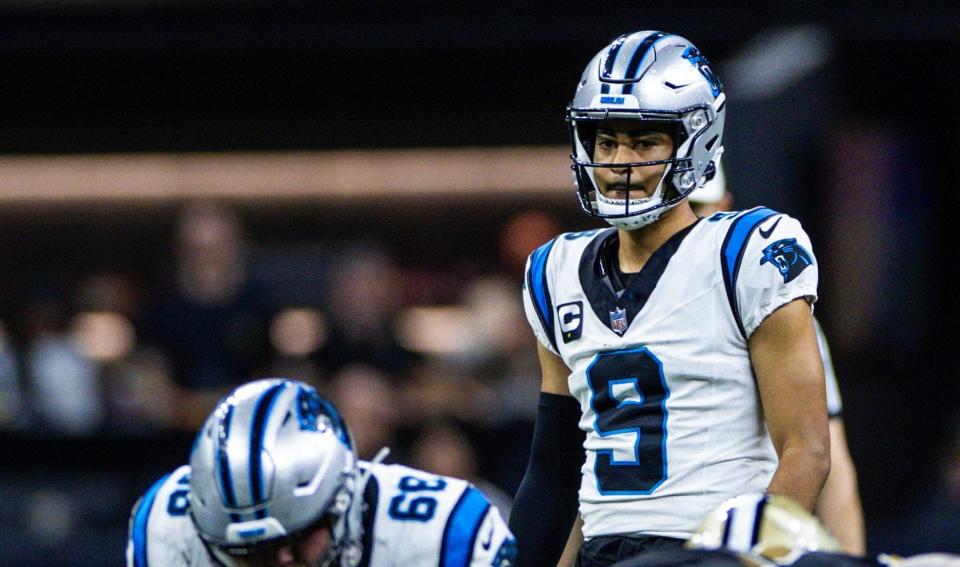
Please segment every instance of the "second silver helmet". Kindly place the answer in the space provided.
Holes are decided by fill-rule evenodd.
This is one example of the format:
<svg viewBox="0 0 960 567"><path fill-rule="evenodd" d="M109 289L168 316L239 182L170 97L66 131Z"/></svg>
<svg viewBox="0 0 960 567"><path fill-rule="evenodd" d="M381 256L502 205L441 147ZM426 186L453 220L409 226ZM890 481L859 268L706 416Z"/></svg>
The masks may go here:
<svg viewBox="0 0 960 567"><path fill-rule="evenodd" d="M219 554L242 555L255 552L259 546L287 538L328 521L333 535L333 553L342 551L352 537L344 528L344 518L353 498L356 458L351 438L344 422L332 404L305 383L284 379L257 380L238 388L220 402L199 433L191 455L191 514L200 536Z"/></svg>

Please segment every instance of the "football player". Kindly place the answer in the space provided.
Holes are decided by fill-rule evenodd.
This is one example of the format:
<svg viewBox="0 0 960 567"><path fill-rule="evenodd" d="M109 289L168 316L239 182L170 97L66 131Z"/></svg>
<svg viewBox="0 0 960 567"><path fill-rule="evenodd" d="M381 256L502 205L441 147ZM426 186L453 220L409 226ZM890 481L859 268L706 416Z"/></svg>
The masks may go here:
<svg viewBox="0 0 960 567"><path fill-rule="evenodd" d="M127 550L127 566L237 566L242 567L311 566L486 566L507 567L515 556L515 542L497 509L474 487L463 480L435 475L398 465L358 461L349 431L334 406L305 383L284 379L268 379L247 383L223 399L198 434L189 463L156 482L132 509Z"/></svg>
<svg viewBox="0 0 960 567"><path fill-rule="evenodd" d="M815 327L826 380L827 405L829 420L831 469L815 507L816 514L824 524L837 538L843 551L850 554L861 555L866 551L863 513L858 487L857 473L848 448L842 416L842 403L828 343L820 325L815 319ZM733 203L733 195L728 189L723 166L718 164L716 176L691 194L689 198L694 211L698 216L707 217L718 212L731 210Z"/></svg>
<svg viewBox="0 0 960 567"><path fill-rule="evenodd" d="M870 556L842 552L840 544L818 519L788 497L766 494L744 494L728 500L709 513L682 549L642 554L633 559L618 563L613 567L654 567L687 566L776 567L781 566L804 567L944 567L958 565L958 556L937 553L920 555L907 558L885 554Z"/></svg>
<svg viewBox="0 0 960 567"><path fill-rule="evenodd" d="M942 553L929 553L908 557L886 554L870 556L842 552L840 544L820 521L787 497L767 494L745 494L729 500L710 513L687 543L685 550L690 552L735 554L747 565L770 567L789 565L795 567L927 567L946 567L960 565L960 556ZM643 561L625 562L621 567L638 567L655 564L645 562L648 558Z"/></svg>
<svg viewBox="0 0 960 567"><path fill-rule="evenodd" d="M577 560L582 565L608 565L646 550L679 547L711 508L745 490L785 494L812 509L829 469L829 442L823 375L811 311L816 298L818 269L809 239L796 219L762 207L698 219L686 197L716 173L727 101L720 82L702 53L685 38L663 32L643 31L621 36L599 52L586 67L567 112L571 135L574 178L581 205L589 215L606 220L613 228L562 234L537 249L528 259L523 296L528 319L537 337L542 376L541 394L529 465L509 519L519 547L518 565L553 565L559 557L579 505L585 539Z"/></svg>

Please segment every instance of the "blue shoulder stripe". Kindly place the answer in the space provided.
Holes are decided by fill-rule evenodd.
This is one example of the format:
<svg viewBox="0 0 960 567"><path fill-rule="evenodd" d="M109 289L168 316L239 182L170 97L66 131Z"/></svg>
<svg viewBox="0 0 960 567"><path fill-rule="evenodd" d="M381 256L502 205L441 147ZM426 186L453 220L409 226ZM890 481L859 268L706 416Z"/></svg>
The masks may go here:
<svg viewBox="0 0 960 567"><path fill-rule="evenodd" d="M153 484L143 497L135 513L132 530L133 532L132 536L134 548L133 557L133 563L134 567L147 567L147 536L149 516L158 492L161 487L171 475L167 474Z"/></svg>
<svg viewBox="0 0 960 567"><path fill-rule="evenodd" d="M728 230L721 249L721 263L725 288L735 321L742 335L746 338L746 333L739 312L736 295L736 281L747 243L754 230L766 219L779 214L780 213L764 207L756 207L734 218L732 225Z"/></svg>
<svg viewBox="0 0 960 567"><path fill-rule="evenodd" d="M488 511L490 504L478 489L470 485L457 503L447 522L443 536L439 567L470 567L474 548L480 527Z"/></svg>
<svg viewBox="0 0 960 567"><path fill-rule="evenodd" d="M548 257L556 240L554 239L539 247L531 255L530 267L526 277L527 288L545 332L555 350L557 350L557 346L553 322L553 308L547 283L546 268Z"/></svg>

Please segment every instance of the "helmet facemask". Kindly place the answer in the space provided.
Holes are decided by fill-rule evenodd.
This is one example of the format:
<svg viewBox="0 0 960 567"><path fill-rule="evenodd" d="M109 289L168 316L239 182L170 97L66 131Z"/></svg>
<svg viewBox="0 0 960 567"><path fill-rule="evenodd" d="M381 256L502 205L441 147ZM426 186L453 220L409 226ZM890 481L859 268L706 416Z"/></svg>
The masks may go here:
<svg viewBox="0 0 960 567"><path fill-rule="evenodd" d="M671 173L676 167L676 140L681 130L672 122L648 122L651 134L662 133L668 135L672 146L666 158L641 161L613 161L612 156L598 157L598 137L617 143L628 140L619 138L626 135L631 142L637 134L641 137L647 134L642 121L625 121L583 120L571 125L576 140L574 161L579 195L583 206L591 214L606 219L616 226L623 228L633 228L654 221L649 212L658 209L660 204L670 199L675 194L669 181ZM662 169L652 189L649 171L643 173L640 168L655 168ZM637 225L638 218L643 218L647 221ZM629 127L628 133L621 131Z"/></svg>

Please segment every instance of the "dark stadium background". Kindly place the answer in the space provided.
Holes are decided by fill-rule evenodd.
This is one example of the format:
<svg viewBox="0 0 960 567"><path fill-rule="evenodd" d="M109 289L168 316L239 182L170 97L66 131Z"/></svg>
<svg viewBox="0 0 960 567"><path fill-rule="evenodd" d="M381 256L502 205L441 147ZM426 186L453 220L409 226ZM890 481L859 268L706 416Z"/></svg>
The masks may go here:
<svg viewBox="0 0 960 567"><path fill-rule="evenodd" d="M821 266L821 297L816 311L832 343L851 451L858 468L871 550L907 553L946 549L936 532L960 534L960 422L958 383L955 227L960 120L960 7L950 2L902 3L791 1L762 6L752 2L633 3L617 1L566 6L548 2L160 1L52 1L0 3L0 157L314 151L456 147L556 146L568 143L563 111L584 64L599 48L624 31L664 29L691 38L712 61L730 96L725 140L728 177L741 207L763 204L794 214L810 231ZM192 435L155 429L132 433L105 426L79 437L9 423L0 433L0 565L120 565L129 507L154 478L186 461ZM260 251L288 242L315 243L321 251L365 237L378 241L431 301L456 301L457 280L499 269L498 236L506 219L515 211L539 206L568 230L594 226L579 211L572 188L548 199L522 193L460 196L455 174L446 193L384 199L229 200ZM7 330L6 346L22 364L32 338L24 309L48 299L66 305L83 278L99 272L123 272L147 295L163 280L181 200L129 201L121 196L93 201L26 199L0 200L0 317ZM752 96L733 71L754 42L798 29L812 31L826 51L824 60L781 90ZM525 455L491 453L483 430L469 425L483 471L510 494ZM524 448L529 429L522 423L509 430L514 447ZM31 387L22 371L17 378L29 404ZM504 457L516 461L500 477L494 472Z"/></svg>

